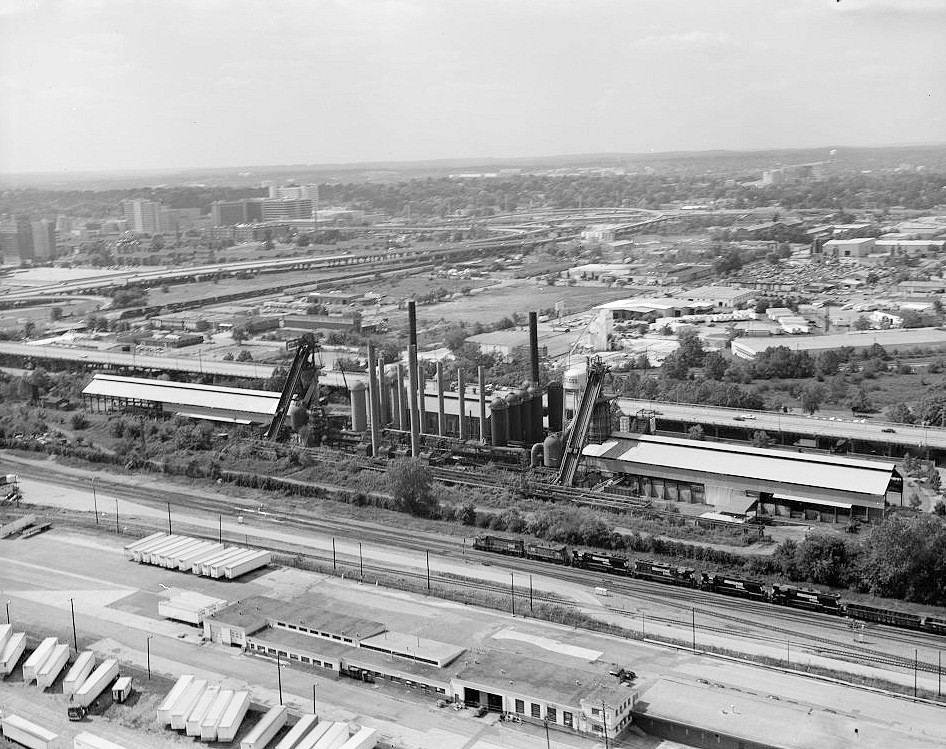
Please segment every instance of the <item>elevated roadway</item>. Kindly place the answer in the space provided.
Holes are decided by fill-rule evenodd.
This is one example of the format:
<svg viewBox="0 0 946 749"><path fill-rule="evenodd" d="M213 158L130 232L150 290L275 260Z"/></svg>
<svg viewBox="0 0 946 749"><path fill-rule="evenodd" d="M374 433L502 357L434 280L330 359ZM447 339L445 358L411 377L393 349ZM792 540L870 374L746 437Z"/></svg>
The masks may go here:
<svg viewBox="0 0 946 749"><path fill-rule="evenodd" d="M931 450L946 452L946 429L932 426L915 426L870 420L843 419L762 411L753 411L688 404L678 404L653 401L620 398L616 401L623 412L632 416L643 410L658 411L657 424L667 420L683 424L698 424L734 430L745 430L749 436L755 430L766 431L774 440L781 433L832 440L844 439L898 447L904 450L925 452Z"/></svg>

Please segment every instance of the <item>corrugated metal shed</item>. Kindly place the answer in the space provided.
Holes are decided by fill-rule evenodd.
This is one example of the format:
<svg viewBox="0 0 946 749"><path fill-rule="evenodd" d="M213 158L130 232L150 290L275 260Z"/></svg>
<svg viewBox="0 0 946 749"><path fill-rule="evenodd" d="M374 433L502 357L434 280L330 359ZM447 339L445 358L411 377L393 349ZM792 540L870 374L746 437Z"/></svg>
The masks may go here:
<svg viewBox="0 0 946 749"><path fill-rule="evenodd" d="M275 413L280 394L276 392L214 386L126 377L102 374L96 374L83 391L84 395L143 400L166 404L171 408L183 408L200 410L217 409L222 411L252 413L271 417Z"/></svg>
<svg viewBox="0 0 946 749"><path fill-rule="evenodd" d="M878 462L752 447L649 435L637 435L629 438L610 439L601 444L589 444L581 452L585 457L745 478L803 486L810 486L843 492L877 496L884 496L895 471L894 463Z"/></svg>

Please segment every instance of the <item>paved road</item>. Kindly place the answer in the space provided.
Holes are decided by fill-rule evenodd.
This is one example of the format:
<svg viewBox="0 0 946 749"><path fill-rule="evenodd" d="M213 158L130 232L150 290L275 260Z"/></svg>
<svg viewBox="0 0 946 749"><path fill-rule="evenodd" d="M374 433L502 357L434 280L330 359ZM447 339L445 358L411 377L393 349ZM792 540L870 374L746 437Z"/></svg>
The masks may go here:
<svg viewBox="0 0 946 749"><path fill-rule="evenodd" d="M819 436L831 438L844 438L920 448L946 449L946 429L938 427L927 427L888 423L871 419L861 422L851 419L834 419L761 411L750 411L716 407L619 398L617 403L625 414L633 415L642 410L655 410L666 419L702 424L741 428L751 431L758 429L766 431L773 436L781 432L810 436ZM661 416L657 416L659 428Z"/></svg>

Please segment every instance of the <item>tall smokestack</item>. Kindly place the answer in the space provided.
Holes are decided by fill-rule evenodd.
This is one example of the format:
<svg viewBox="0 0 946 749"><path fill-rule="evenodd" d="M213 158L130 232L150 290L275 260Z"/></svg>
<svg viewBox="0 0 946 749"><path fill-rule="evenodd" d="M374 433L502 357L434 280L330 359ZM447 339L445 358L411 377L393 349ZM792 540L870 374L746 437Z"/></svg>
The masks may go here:
<svg viewBox="0 0 946 749"><path fill-rule="evenodd" d="M486 427L487 423L486 410L485 375L485 368L479 365L478 370L479 415L479 421L480 439L484 444L487 442Z"/></svg>
<svg viewBox="0 0 946 749"><path fill-rule="evenodd" d="M417 331L416 304L412 299L408 304L409 343L411 354L411 360L410 364L414 369L414 388L416 399L415 406L418 412L417 417L417 423L418 433L422 433L426 419L425 412L425 381L418 367L417 352Z"/></svg>
<svg viewBox="0 0 946 749"><path fill-rule="evenodd" d="M367 369L369 402L368 406L372 449L372 455L377 455L380 445L380 401L379 397L374 345L369 342L367 355L368 359Z"/></svg>
<svg viewBox="0 0 946 749"><path fill-rule="evenodd" d="M537 313L533 310L529 315L530 346L531 368L531 379L538 390L539 387L539 358L537 320Z"/></svg>
<svg viewBox="0 0 946 749"><path fill-rule="evenodd" d="M410 345L409 350L409 380L408 393L410 409L411 451L412 457L418 458L420 454L420 431L419 414L417 404L418 395L417 374L417 354L415 345Z"/></svg>
<svg viewBox="0 0 946 749"><path fill-rule="evenodd" d="M459 422L459 438L462 442L468 438L465 417L465 406L466 402L465 395L465 378L462 368L458 368L457 377L458 390L459 400L458 404Z"/></svg>
<svg viewBox="0 0 946 749"><path fill-rule="evenodd" d="M394 409L396 413L395 423L397 428L403 430L407 430L409 425L409 419L406 418L407 406L405 402L404 381L404 366L398 361L396 371L396 380L394 384L395 389L394 394Z"/></svg>
<svg viewBox="0 0 946 749"><path fill-rule="evenodd" d="M391 402L389 386L386 376L383 356L379 356L377 363L378 389L379 395L380 417L379 422L381 425L390 424L392 420L391 415Z"/></svg>
<svg viewBox="0 0 946 749"><path fill-rule="evenodd" d="M416 303L412 300L408 302L409 345L415 347L417 346L417 332L416 309Z"/></svg>

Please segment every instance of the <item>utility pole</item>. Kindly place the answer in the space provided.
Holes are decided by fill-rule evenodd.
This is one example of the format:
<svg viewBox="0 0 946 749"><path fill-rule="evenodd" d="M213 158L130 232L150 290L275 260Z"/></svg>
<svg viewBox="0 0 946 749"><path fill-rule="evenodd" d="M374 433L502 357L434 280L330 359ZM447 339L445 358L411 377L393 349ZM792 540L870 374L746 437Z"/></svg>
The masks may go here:
<svg viewBox="0 0 946 749"><path fill-rule="evenodd" d="M337 571L337 565L336 550L335 539L333 536L332 541L333 567L333 571Z"/></svg>
<svg viewBox="0 0 946 749"><path fill-rule="evenodd" d="M277 657L276 661L279 698L279 704L283 706L283 701L281 681L281 665L280 656L277 651Z"/></svg>
<svg viewBox="0 0 946 749"><path fill-rule="evenodd" d="M511 572L511 610L512 616L515 616L515 597L514 578L514 574L515 573Z"/></svg>
<svg viewBox="0 0 946 749"><path fill-rule="evenodd" d="M147 667L148 679L151 680L151 672L150 649L150 642L154 635L149 635L146 640L147 656Z"/></svg>
<svg viewBox="0 0 946 749"><path fill-rule="evenodd" d="M93 500L95 516L95 521L96 525L99 525L99 519L97 507L97 499L95 487L95 482L97 477L92 477L91 482L91 488L93 496Z"/></svg>
<svg viewBox="0 0 946 749"><path fill-rule="evenodd" d="M362 548L362 544L363 543L359 542L359 550L360 570L361 580L363 583L364 577L363 559Z"/></svg>
<svg viewBox="0 0 946 749"><path fill-rule="evenodd" d="M74 646L77 653L78 653L77 634L75 617L74 606L74 602L72 598L69 598L72 618L72 623L74 638Z"/></svg>
<svg viewBox="0 0 946 749"><path fill-rule="evenodd" d="M602 712L603 730L605 742L605 749L609 749L609 743L607 725L607 721L606 706L604 701L602 699Z"/></svg>
<svg viewBox="0 0 946 749"><path fill-rule="evenodd" d="M529 578L529 592L530 612L534 612L533 603L533 587L532 576L530 573Z"/></svg>
<svg viewBox="0 0 946 749"><path fill-rule="evenodd" d="M120 534L119 519L119 506L117 497L115 501L116 509L116 534Z"/></svg>
<svg viewBox="0 0 946 749"><path fill-rule="evenodd" d="M170 501L167 503L168 517L168 532L170 536L172 533L171 506Z"/></svg>
<svg viewBox="0 0 946 749"><path fill-rule="evenodd" d="M696 653L696 639L695 616L695 608L691 607L691 611L692 635L692 648L694 653Z"/></svg>
<svg viewBox="0 0 946 749"><path fill-rule="evenodd" d="M314 682L312 686L312 700L313 708L312 706L313 715L317 715L317 705L316 692L317 684Z"/></svg>
<svg viewBox="0 0 946 749"><path fill-rule="evenodd" d="M916 699L918 690L918 678L917 674L918 668L918 649L915 649L914 670L914 699Z"/></svg>
<svg viewBox="0 0 946 749"><path fill-rule="evenodd" d="M7 600L5 605L6 607L6 622L8 625L11 623L10 616L10 607L11 601Z"/></svg>
<svg viewBox="0 0 946 749"><path fill-rule="evenodd" d="M222 543L222 515L218 515L218 543Z"/></svg>
<svg viewBox="0 0 946 749"><path fill-rule="evenodd" d="M427 550L426 553L427 580L427 589L429 593L431 589L430 569L429 556L429 550Z"/></svg>
<svg viewBox="0 0 946 749"><path fill-rule="evenodd" d="M548 724L548 720L547 717L544 721L544 724L547 742L547 749L551 749Z"/></svg>

